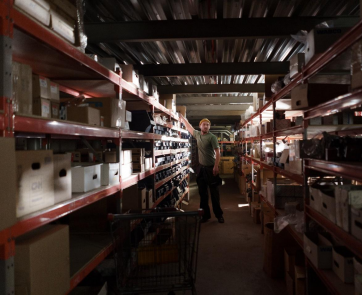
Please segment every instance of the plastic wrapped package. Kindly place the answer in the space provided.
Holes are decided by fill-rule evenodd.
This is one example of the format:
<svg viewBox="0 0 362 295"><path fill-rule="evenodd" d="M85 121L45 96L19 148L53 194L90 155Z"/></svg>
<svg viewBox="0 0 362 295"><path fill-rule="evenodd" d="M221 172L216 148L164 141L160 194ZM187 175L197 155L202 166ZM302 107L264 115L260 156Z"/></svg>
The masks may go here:
<svg viewBox="0 0 362 295"><path fill-rule="evenodd" d="M302 211L296 211L295 214L290 214L283 216L279 216L274 219L274 230L276 233L280 233L284 228L288 226L288 225L295 226L295 228L299 233L303 233L305 231L304 216L304 212Z"/></svg>
<svg viewBox="0 0 362 295"><path fill-rule="evenodd" d="M83 0L76 0L77 15L76 24L76 46L84 53L87 46L87 37L85 33L84 26L84 19L85 5L85 1Z"/></svg>
<svg viewBox="0 0 362 295"><path fill-rule="evenodd" d="M288 74L286 74L283 80L284 84L287 85L291 82L290 76L289 72Z"/></svg>
<svg viewBox="0 0 362 295"><path fill-rule="evenodd" d="M307 38L308 32L304 30L299 31L297 34L294 35L291 35L292 38L297 41L305 45L307 42Z"/></svg>
<svg viewBox="0 0 362 295"><path fill-rule="evenodd" d="M29 115L32 115L32 68L27 65L15 62L12 62L12 88L13 110L16 114L17 113Z"/></svg>
<svg viewBox="0 0 362 295"><path fill-rule="evenodd" d="M278 92L283 88L283 84L282 81L278 81L280 80L276 81L272 84L271 89L272 93L274 93L274 94Z"/></svg>

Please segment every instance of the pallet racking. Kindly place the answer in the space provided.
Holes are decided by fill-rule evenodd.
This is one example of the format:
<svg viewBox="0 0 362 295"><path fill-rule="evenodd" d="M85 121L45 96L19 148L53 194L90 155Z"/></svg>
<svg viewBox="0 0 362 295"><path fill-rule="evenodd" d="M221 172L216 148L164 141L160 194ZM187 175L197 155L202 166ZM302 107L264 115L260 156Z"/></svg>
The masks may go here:
<svg viewBox="0 0 362 295"><path fill-rule="evenodd" d="M13 113L11 81L12 61L28 64L32 67L34 73L44 76L58 83L61 91L73 96L96 97L115 97L121 99L124 94L130 95L139 102L149 105L153 113L161 113L171 120L178 121L178 116L174 113L167 109L134 85L122 79L122 72L112 72L84 54L77 48L65 41L53 32L18 10L13 5L14 0L5 0L0 2L0 73L1 77L0 84L0 137L15 137L19 135L40 138L48 149L53 139L76 140L84 139L89 140L111 140L120 152L123 140L138 140L149 141L153 144L155 140L175 141L185 143L187 139L168 137L155 134L112 128L95 127L83 124L53 119L48 119L32 116L24 116ZM59 219L105 198L111 198L120 204L123 189L136 184L147 177L155 175L156 172L181 162L181 160L158 167L153 167L147 171L135 174L125 179L120 178L120 183L114 186L102 187L83 194L73 194L71 199L48 208L20 218L14 225L0 232L0 294L14 294L14 262L16 238L39 227ZM91 256L80 257L81 262L73 265L71 256L71 267L70 292L101 262L110 254L113 248L110 239L107 237L97 240L98 247ZM160 154L188 151L188 149L153 151L153 159ZM171 128L180 133L188 131L168 123L167 127ZM155 201L154 207L160 204L173 190ZM177 207L188 192L188 187L177 205ZM183 172L184 168L173 176ZM187 174L183 179L189 178Z"/></svg>
<svg viewBox="0 0 362 295"><path fill-rule="evenodd" d="M357 41L362 38L362 20L343 36L324 53L306 65L298 75L286 86L277 93L259 110L242 124L241 129L250 124L258 123L262 124L262 118L265 111L273 111L274 127L270 133L248 138L243 138L237 144L244 152L250 143L259 142L261 147L263 140L272 140L274 148L274 157L277 138L289 136L296 136L302 139L307 139L323 130L323 126L310 126L308 120L321 116L325 116L360 106L362 102L362 90L358 89L312 108L304 111L304 117L302 125L296 126L281 130L275 130L275 118L276 102L290 93L293 88L308 81L311 77L319 72L325 66L351 47ZM262 160L246 155L240 154L240 160L269 170L273 171L274 177L278 174L304 185L304 198L305 206L304 213L307 230L310 220L315 222L338 239L358 257L362 258L362 242L329 220L309 205L308 184L308 176L318 176L322 175L339 176L350 180L362 181L362 165L358 163L336 162L314 159L303 159L303 175L299 175L268 164ZM319 270L306 258L307 276L307 294L314 294L315 290L311 278L315 273L331 294L355 294L353 285L344 284L331 270ZM331 134L344 135L358 135L362 133L361 126L357 125L342 126L338 125L326 130ZM303 247L303 236L295 231L292 227L288 225L287 229L295 239L302 249ZM264 196L260 196L262 201L274 210L276 215L284 213L276 209L268 202ZM255 190L253 183L251 187Z"/></svg>

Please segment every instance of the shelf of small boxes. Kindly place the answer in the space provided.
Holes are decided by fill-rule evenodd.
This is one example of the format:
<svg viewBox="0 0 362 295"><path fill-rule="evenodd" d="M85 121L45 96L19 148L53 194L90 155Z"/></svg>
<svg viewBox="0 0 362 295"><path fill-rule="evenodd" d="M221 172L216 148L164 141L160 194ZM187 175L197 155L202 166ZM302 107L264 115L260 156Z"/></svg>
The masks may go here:
<svg viewBox="0 0 362 295"><path fill-rule="evenodd" d="M155 183L155 189L157 189L163 185L168 182L175 177L181 173L186 169L188 169L188 166L184 167L182 167L178 172L174 173L166 178L162 180Z"/></svg>

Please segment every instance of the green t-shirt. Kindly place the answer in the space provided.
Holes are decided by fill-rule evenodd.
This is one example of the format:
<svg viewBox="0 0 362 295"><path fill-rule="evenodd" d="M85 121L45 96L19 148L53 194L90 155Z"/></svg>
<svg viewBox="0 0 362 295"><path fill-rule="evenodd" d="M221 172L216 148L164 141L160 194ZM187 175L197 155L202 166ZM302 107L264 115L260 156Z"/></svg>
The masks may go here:
<svg viewBox="0 0 362 295"><path fill-rule="evenodd" d="M211 133L210 132L204 135L202 135L200 131L196 130L194 130L194 132L193 136L196 138L197 142L199 158L199 163L204 166L213 166L215 163L216 156L215 151L216 148L219 148L217 137Z"/></svg>

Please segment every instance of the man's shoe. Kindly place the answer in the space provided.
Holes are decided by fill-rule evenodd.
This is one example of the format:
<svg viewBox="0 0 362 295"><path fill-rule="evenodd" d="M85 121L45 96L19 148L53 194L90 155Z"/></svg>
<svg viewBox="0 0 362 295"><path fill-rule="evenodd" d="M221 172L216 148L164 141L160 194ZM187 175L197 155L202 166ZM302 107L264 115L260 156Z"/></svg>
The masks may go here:
<svg viewBox="0 0 362 295"><path fill-rule="evenodd" d="M211 218L201 218L201 222L200 220L201 223L205 223Z"/></svg>
<svg viewBox="0 0 362 295"><path fill-rule="evenodd" d="M219 217L218 220L219 223L224 223L225 222L223 217Z"/></svg>

